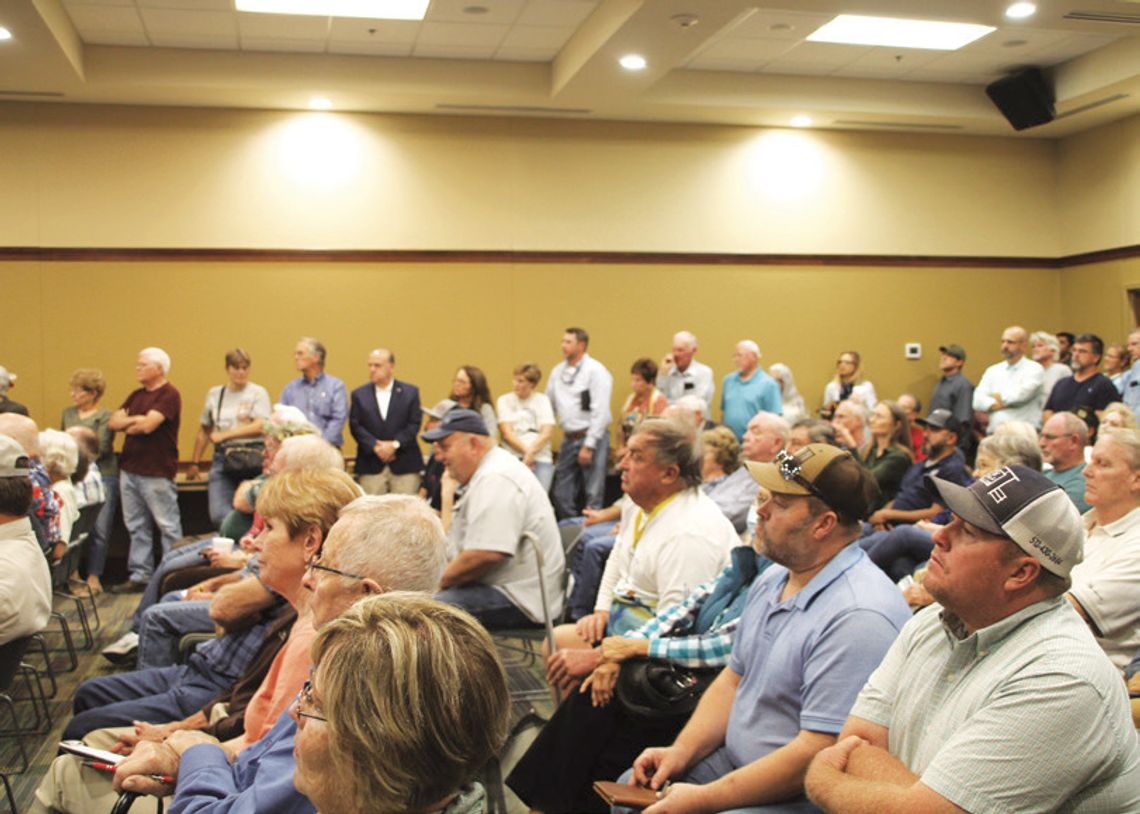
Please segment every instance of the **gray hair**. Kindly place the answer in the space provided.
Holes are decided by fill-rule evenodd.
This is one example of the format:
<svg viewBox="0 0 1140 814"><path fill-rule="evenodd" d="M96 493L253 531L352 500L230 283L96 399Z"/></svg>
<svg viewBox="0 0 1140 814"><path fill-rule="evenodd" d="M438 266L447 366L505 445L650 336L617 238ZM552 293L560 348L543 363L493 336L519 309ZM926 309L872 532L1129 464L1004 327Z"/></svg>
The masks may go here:
<svg viewBox="0 0 1140 814"><path fill-rule="evenodd" d="M742 346L747 350L754 354L758 360L761 356L761 353L758 344L754 341L750 339L739 340L737 344L738 347Z"/></svg>
<svg viewBox="0 0 1140 814"><path fill-rule="evenodd" d="M793 425L793 429L805 428L811 443L819 443L837 446L838 442L836 430L831 423L817 418L805 418L799 420Z"/></svg>
<svg viewBox="0 0 1140 814"><path fill-rule="evenodd" d="M994 431L993 435L1014 435L1019 436L1034 444L1038 444L1038 434L1036 428L1028 422L1024 421L1009 421L1002 424Z"/></svg>
<svg viewBox="0 0 1140 814"><path fill-rule="evenodd" d="M425 501L410 495L361 496L342 509L336 525L346 537L337 552L338 562L344 570L369 577L377 581L387 590L433 592L437 589L447 561L446 541L441 521Z"/></svg>
<svg viewBox="0 0 1140 814"><path fill-rule="evenodd" d="M756 421L766 429L780 437L786 446L791 434L791 425L781 416L772 413L764 412L760 412L751 418L749 423Z"/></svg>
<svg viewBox="0 0 1140 814"><path fill-rule="evenodd" d="M0 366L0 397L6 396L10 388L16 381L16 375L7 370L4 366Z"/></svg>
<svg viewBox="0 0 1140 814"><path fill-rule="evenodd" d="M700 442L693 428L677 420L656 418L643 421L634 431L633 436L644 434L649 436L651 440L649 445L653 452L655 460L661 467L678 466L680 482L687 488L696 488L702 484L702 452Z"/></svg>
<svg viewBox="0 0 1140 814"><path fill-rule="evenodd" d="M302 336L299 341L305 343L309 348L311 352L317 355L319 366L323 369L325 365L326 355L326 348L320 341L312 337L306 336Z"/></svg>
<svg viewBox="0 0 1140 814"><path fill-rule="evenodd" d="M156 347L147 347L139 352L139 357L151 363L158 364L161 368L164 376L169 374L171 366L171 360L169 355L163 349Z"/></svg>
<svg viewBox="0 0 1140 814"><path fill-rule="evenodd" d="M1063 431L1067 434L1071 434L1077 436L1082 446L1087 446L1089 438L1089 429L1086 423L1072 412L1062 411L1054 414L1048 421L1058 420L1062 427Z"/></svg>
<svg viewBox="0 0 1140 814"><path fill-rule="evenodd" d="M38 459L40 455L39 436L38 427L34 420L29 417L16 413L0 413L0 434L9 436L22 446L26 454L30 457Z"/></svg>
<svg viewBox="0 0 1140 814"><path fill-rule="evenodd" d="M1140 431L1135 429L1110 427L1102 430L1098 440L1110 442L1119 446L1124 453L1130 468L1134 471L1140 470Z"/></svg>
<svg viewBox="0 0 1140 814"><path fill-rule="evenodd" d="M1029 335L1029 342L1031 346L1038 342L1042 342L1052 349L1054 359L1058 358L1061 350L1059 342L1056 336L1045 331L1036 331Z"/></svg>
<svg viewBox="0 0 1140 814"><path fill-rule="evenodd" d="M1021 465L1039 472L1043 469L1043 458L1041 450L1036 440L1030 440L1019 434L1006 433L988 436L981 441L977 450L978 455L984 453L995 459L998 466Z"/></svg>
<svg viewBox="0 0 1140 814"><path fill-rule="evenodd" d="M680 398L663 411L660 418L682 421L697 431L701 430L702 419L707 411L707 405L700 397L690 394Z"/></svg>
<svg viewBox="0 0 1140 814"><path fill-rule="evenodd" d="M52 477L58 476L69 477L75 472L78 465L79 449L75 439L65 432L53 429L47 429L39 433L39 441L41 460L42 464Z"/></svg>
<svg viewBox="0 0 1140 814"><path fill-rule="evenodd" d="M345 471L344 460L339 450L319 435L306 434L289 437L283 440L274 460L273 470L275 473L289 470L312 469L334 469L340 471Z"/></svg>
<svg viewBox="0 0 1140 814"><path fill-rule="evenodd" d="M698 347L697 337L691 332L686 330L682 330L674 334L673 338L673 342L683 344L687 347L694 349Z"/></svg>

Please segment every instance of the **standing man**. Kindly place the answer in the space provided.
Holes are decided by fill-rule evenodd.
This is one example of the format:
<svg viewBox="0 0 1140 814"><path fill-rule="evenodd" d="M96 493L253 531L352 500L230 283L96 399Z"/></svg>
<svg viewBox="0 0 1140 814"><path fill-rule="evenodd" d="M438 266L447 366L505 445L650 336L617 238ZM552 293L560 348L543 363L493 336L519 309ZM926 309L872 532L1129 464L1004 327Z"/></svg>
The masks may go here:
<svg viewBox="0 0 1140 814"><path fill-rule="evenodd" d="M423 457L416 439L422 419L422 414L418 387L394 378L395 356L388 348L377 348L368 357L369 383L352 391L349 421L350 431L357 444L355 471L361 486L367 494L415 494L419 488Z"/></svg>
<svg viewBox="0 0 1140 814"><path fill-rule="evenodd" d="M1060 412L1047 419L1040 435L1040 445L1044 461L1053 467L1043 473L1049 480L1062 488L1082 514L1091 508L1085 499L1086 480L1083 471L1085 464L1085 449L1089 439L1088 428L1082 420L1071 412Z"/></svg>
<svg viewBox="0 0 1140 814"><path fill-rule="evenodd" d="M565 561L557 525L549 500L537 479L520 460L491 441L480 413L457 407L446 413L438 426L421 434L424 440L435 443L438 457L461 489L447 533L450 561L441 579L436 599L467 610L488 628L529 627L544 622L536 553L522 535L528 531L536 537L544 565L545 600L553 619L562 616L560 580Z"/></svg>
<svg viewBox="0 0 1140 814"><path fill-rule="evenodd" d="M711 415L715 385L712 369L694 359L698 347L697 338L691 332L683 330L673 336L671 353L663 358L658 370L656 385L671 405L685 395L693 395L703 400L706 406L705 415Z"/></svg>
<svg viewBox="0 0 1140 814"><path fill-rule="evenodd" d="M1001 338L1001 354L1004 360L987 368L974 392L973 409L991 414L987 433L992 434L1003 423L1014 420L1026 421L1036 427L1040 427L1044 372L1042 365L1024 357L1028 347L1028 336L1025 330L1019 326L1011 326L1004 331Z"/></svg>
<svg viewBox="0 0 1140 814"><path fill-rule="evenodd" d="M906 627L861 692L837 744L816 756L805 780L809 797L827 812L922 812L926 814L1009 811L1128 812L1140 810L1140 749L1121 678L1064 597L1074 565L1081 561L1084 532L1076 509L1057 486L1029 468L1014 466L999 468L967 488L934 478L940 499L955 515L952 523L934 534L935 548L923 583L939 603L920 611Z"/></svg>
<svg viewBox="0 0 1140 814"><path fill-rule="evenodd" d="M40 632L47 623L52 609L52 589L49 569L28 517L33 491L29 456L17 441L5 435L0 435L0 645Z"/></svg>
<svg viewBox="0 0 1140 814"><path fill-rule="evenodd" d="M576 517L582 513L578 495L581 490L585 490L585 508L597 510L604 507L605 479L608 455L608 429L611 418L610 405L613 380L608 370L587 353L589 334L582 328L570 327L565 330L561 344L563 359L551 372L546 390L563 432L563 439L556 463L552 496L559 518Z"/></svg>
<svg viewBox="0 0 1140 814"><path fill-rule="evenodd" d="M285 385L279 403L298 407L319 430L325 439L339 448L343 445L343 430L346 418L347 402L346 387L341 380L324 372L326 353L325 345L311 337L301 337L294 350L295 367L302 375Z"/></svg>
<svg viewBox="0 0 1140 814"><path fill-rule="evenodd" d="M965 455L973 446L973 433L967 429L973 426L973 403L974 387L961 372L966 360L966 351L962 346L954 344L939 347L940 355L939 367L942 377L933 390L929 406L931 411L942 409L948 410L958 422L963 431L959 435L958 443Z"/></svg>
<svg viewBox="0 0 1140 814"><path fill-rule="evenodd" d="M1128 335L1127 348L1131 361L1130 369L1125 374L1121 386L1122 401L1135 413L1140 414L1140 328L1136 328Z"/></svg>
<svg viewBox="0 0 1140 814"><path fill-rule="evenodd" d="M852 543L859 534L861 520L879 494L872 476L848 453L828 445L809 445L793 456L782 456L773 464L747 464L762 494L754 546L775 563L754 581L741 617L729 664L708 688L685 728L670 747L648 749L633 763L632 780L660 791L667 781L674 781L645 814L769 810L791 813L814 811L803 795L803 775L814 754L833 743L862 684L886 652L910 614L897 588Z"/></svg>
<svg viewBox="0 0 1140 814"><path fill-rule="evenodd" d="M1057 381L1045 405L1043 416L1046 421L1056 412L1071 412L1086 423L1094 432L1099 422L1098 415L1105 407L1119 399L1119 394L1109 378L1098 370L1103 353L1103 341L1096 335L1086 333L1076 337L1071 349L1073 375Z"/></svg>
<svg viewBox="0 0 1140 814"><path fill-rule="evenodd" d="M120 484L124 522L130 535L129 580L112 591L134 593L144 590L154 571L152 523L159 527L163 556L182 536L180 513L174 480L178 465L178 437L181 409L180 393L167 379L170 367L170 356L160 348L150 347L140 351L136 364L136 377L141 387L132 392L108 421L110 430L124 433L125 439L120 457Z"/></svg>
<svg viewBox="0 0 1140 814"><path fill-rule="evenodd" d="M757 366L761 355L759 347L753 340L746 339L737 343L732 357L737 370L723 379L721 406L724 424L732 429L738 440L742 440L750 418L762 411L782 416L783 402L779 386L771 376Z"/></svg>

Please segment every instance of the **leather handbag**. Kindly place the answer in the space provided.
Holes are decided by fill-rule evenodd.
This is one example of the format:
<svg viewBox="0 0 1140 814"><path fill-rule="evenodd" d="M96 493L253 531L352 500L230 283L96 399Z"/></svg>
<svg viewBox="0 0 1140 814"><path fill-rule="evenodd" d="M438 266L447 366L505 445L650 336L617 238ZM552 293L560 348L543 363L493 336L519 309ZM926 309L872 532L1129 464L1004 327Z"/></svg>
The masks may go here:
<svg viewBox="0 0 1140 814"><path fill-rule="evenodd" d="M656 659L638 658L629 660L622 664L615 690L615 699L627 713L636 718L651 720L664 720L688 717L695 708L701 696L719 673L720 669L689 669Z"/></svg>

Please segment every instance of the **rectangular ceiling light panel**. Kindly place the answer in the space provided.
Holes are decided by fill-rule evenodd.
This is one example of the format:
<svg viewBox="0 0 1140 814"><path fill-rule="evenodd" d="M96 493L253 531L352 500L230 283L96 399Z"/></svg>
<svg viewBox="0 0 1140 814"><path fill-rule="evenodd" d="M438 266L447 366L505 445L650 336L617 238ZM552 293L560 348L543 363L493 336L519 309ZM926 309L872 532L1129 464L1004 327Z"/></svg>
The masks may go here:
<svg viewBox="0 0 1140 814"><path fill-rule="evenodd" d="M430 0L235 0L236 10L246 12L303 15L325 17L404 20L423 20Z"/></svg>
<svg viewBox="0 0 1140 814"><path fill-rule="evenodd" d="M852 15L839 15L806 38L810 41L875 46L881 46L936 50L956 50L994 31L995 27L973 24Z"/></svg>

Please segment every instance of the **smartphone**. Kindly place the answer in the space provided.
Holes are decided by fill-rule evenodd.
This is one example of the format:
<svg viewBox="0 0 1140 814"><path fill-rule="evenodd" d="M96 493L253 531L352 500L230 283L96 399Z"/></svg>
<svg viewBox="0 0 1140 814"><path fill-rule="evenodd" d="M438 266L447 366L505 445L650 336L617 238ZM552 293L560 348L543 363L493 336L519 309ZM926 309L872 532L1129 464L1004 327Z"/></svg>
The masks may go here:
<svg viewBox="0 0 1140 814"><path fill-rule="evenodd" d="M90 747L78 740L60 741L59 748L63 751L97 761L115 765L123 760L125 756L104 750Z"/></svg>

